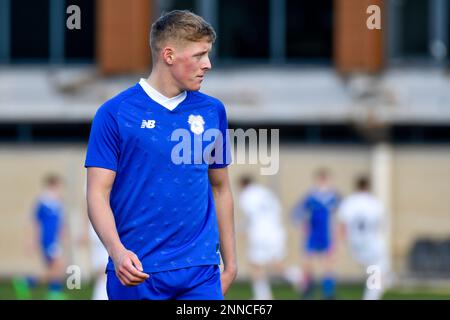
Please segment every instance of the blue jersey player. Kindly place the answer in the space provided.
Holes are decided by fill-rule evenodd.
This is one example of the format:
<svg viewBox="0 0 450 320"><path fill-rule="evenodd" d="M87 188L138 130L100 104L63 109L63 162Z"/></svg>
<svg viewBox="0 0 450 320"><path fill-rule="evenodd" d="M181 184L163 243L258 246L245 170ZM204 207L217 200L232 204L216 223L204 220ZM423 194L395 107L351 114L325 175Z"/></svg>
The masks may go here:
<svg viewBox="0 0 450 320"><path fill-rule="evenodd" d="M220 101L198 91L206 73L211 69L209 54L216 35L211 26L200 17L188 11L172 11L161 16L152 26L150 37L153 66L150 76L124 91L101 106L94 117L86 156L88 213L93 226L108 252L110 259L106 266L108 299L222 299L237 275L234 234L233 201L229 183L227 167L231 162L227 136L227 120L224 106ZM219 268L221 257L223 261L223 272Z"/></svg>
<svg viewBox="0 0 450 320"><path fill-rule="evenodd" d="M322 294L324 298L329 299L334 298L335 290L335 284L332 267L333 267L333 253L332 249L333 241L332 216L338 205L339 199L337 192L331 187L329 172L325 169L320 169L316 174L316 186L311 190L307 194L298 204L293 213L294 220L302 223L305 237L304 246L305 244L304 275L303 292L304 298L311 298L314 292L314 282L312 272L314 262L321 264L324 270L324 275L322 281Z"/></svg>
<svg viewBox="0 0 450 320"><path fill-rule="evenodd" d="M49 286L48 299L64 299L62 281L64 273L64 263L62 253L63 219L63 205L62 201L63 189L63 183L62 178L54 174L50 174L44 179L45 191L39 196L34 209L34 218L35 232L45 263L47 273L46 276Z"/></svg>

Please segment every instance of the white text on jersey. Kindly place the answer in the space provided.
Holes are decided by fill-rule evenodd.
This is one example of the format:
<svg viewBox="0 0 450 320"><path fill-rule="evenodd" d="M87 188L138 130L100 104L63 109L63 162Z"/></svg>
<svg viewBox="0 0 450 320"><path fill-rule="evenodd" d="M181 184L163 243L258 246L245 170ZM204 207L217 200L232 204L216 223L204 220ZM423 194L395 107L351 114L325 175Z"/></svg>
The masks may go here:
<svg viewBox="0 0 450 320"><path fill-rule="evenodd" d="M142 120L141 128L149 128L147 129L155 128L155 120Z"/></svg>

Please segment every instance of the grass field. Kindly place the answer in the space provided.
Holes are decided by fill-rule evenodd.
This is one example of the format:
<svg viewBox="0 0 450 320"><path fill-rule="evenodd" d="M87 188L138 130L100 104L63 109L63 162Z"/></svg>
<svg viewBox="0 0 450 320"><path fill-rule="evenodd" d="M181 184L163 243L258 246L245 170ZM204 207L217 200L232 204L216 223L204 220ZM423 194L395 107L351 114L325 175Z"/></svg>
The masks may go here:
<svg viewBox="0 0 450 320"><path fill-rule="evenodd" d="M443 299L450 300L450 289L446 292L441 292L436 290L424 289L404 290L406 289L394 289L389 291L385 294L384 299L424 299L441 300ZM341 284L337 286L337 299L359 300L362 295L362 285L348 284ZM227 294L227 299L234 300L246 300L251 298L251 289L249 283L245 282L236 282ZM288 300L299 299L297 294L289 285L280 283L273 286L274 298ZM82 300L90 299L92 288L92 283L85 283L80 290L66 290L67 299ZM0 300L14 300L16 297L11 281L7 280L0 280ZM46 295L46 287L42 285L32 290L32 299L45 299ZM319 299L318 295L316 298Z"/></svg>

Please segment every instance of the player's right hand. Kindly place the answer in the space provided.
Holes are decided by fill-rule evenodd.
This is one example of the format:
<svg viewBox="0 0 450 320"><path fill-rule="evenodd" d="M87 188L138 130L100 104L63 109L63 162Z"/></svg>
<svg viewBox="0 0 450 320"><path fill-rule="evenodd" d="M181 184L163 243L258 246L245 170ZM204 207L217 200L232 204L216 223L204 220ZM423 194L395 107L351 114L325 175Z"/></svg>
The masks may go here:
<svg viewBox="0 0 450 320"><path fill-rule="evenodd" d="M141 263L136 254L129 250L124 249L117 253L113 259L116 274L122 285L127 286L134 286L138 285L142 283L149 278L149 275L143 272L143 268Z"/></svg>

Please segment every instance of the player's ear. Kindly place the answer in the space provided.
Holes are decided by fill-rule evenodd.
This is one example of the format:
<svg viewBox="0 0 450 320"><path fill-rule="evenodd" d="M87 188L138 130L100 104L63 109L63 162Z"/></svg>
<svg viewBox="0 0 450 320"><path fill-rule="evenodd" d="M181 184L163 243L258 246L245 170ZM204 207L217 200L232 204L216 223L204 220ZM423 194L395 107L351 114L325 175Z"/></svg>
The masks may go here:
<svg viewBox="0 0 450 320"><path fill-rule="evenodd" d="M165 47L162 52L163 60L166 64L171 65L173 64L174 58L174 49L171 47Z"/></svg>

